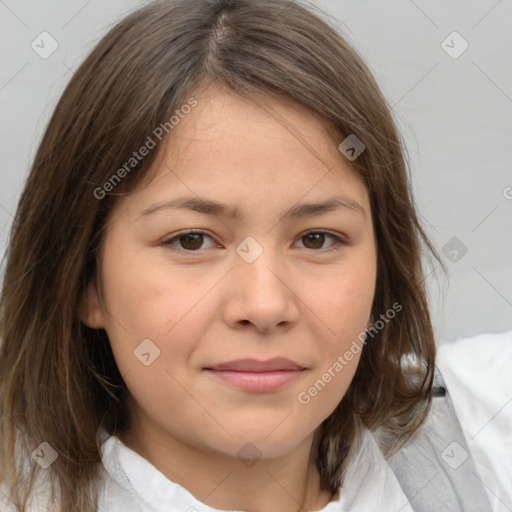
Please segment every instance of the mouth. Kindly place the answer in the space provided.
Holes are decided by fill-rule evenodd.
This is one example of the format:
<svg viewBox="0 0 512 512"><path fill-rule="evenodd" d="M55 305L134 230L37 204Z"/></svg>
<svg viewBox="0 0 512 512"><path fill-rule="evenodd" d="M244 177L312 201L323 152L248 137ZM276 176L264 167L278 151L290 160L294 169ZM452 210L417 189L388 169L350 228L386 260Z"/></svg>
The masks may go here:
<svg viewBox="0 0 512 512"><path fill-rule="evenodd" d="M233 386L252 392L268 392L275 391L290 383L300 377L307 369L296 362L282 358L277 358L266 361L260 361L253 359L241 359L218 364L203 369L215 378Z"/></svg>

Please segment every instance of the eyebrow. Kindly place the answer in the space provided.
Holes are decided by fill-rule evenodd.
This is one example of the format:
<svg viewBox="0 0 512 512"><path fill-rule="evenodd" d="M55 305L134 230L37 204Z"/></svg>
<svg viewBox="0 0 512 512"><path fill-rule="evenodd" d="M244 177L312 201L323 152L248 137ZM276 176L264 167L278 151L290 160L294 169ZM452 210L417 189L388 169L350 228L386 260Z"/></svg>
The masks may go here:
<svg viewBox="0 0 512 512"><path fill-rule="evenodd" d="M152 205L142 211L139 218L144 218L164 208L187 209L204 214L234 219L238 219L242 216L237 206L233 206L207 199L196 197L180 197L167 201L159 202ZM333 196L322 202L308 203L300 203L293 206L282 215L281 219L300 218L314 216L318 216L339 209L346 209L357 212L366 218L366 211L361 205L349 197L343 196Z"/></svg>

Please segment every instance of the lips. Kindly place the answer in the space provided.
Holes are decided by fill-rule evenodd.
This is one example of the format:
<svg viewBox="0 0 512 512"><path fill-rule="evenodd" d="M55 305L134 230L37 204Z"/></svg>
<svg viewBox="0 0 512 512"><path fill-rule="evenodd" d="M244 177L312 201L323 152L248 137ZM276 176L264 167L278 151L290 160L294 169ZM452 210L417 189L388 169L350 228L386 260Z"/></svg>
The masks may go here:
<svg viewBox="0 0 512 512"><path fill-rule="evenodd" d="M283 358L276 358L266 361L260 361L253 359L243 359L235 360L218 364L204 368L206 372L213 376L216 380L243 390L253 392L268 392L275 391L302 376L306 368L296 362Z"/></svg>
<svg viewBox="0 0 512 512"><path fill-rule="evenodd" d="M219 371L257 372L289 371L299 371L306 368L291 360L283 358L275 358L267 361L260 361L253 359L240 359L214 365L204 369Z"/></svg>

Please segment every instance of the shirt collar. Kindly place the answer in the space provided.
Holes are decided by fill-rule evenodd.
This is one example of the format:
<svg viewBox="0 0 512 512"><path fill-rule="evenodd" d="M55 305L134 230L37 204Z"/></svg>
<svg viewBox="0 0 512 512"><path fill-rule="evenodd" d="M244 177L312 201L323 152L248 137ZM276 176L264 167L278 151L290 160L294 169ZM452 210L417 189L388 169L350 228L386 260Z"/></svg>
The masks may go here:
<svg viewBox="0 0 512 512"><path fill-rule="evenodd" d="M103 464L109 476L118 486L106 486L107 492L112 492L119 487L123 489L127 496L136 496L145 504L160 512L169 512L170 507L182 511L193 510L199 512L226 512L211 507L200 501L182 486L168 479L148 461L127 446L117 437L103 434L101 447ZM414 512L400 486L391 468L385 459L373 435L365 428L362 434L360 447L349 464L339 499L331 502L319 512L366 512L370 510L399 510L403 512ZM109 500L113 500L112 495Z"/></svg>

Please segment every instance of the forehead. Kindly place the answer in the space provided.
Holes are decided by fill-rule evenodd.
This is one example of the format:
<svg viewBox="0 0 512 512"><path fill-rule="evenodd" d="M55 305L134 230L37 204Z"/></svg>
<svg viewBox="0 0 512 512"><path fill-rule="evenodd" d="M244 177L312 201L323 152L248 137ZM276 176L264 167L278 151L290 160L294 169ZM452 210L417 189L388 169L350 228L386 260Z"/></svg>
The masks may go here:
<svg viewBox="0 0 512 512"><path fill-rule="evenodd" d="M193 95L198 104L182 116L162 145L161 155L151 179L135 194L141 203L168 201L183 195L236 205L244 203L249 208L274 207L282 209L300 201L317 202L337 193L362 204L363 209L369 211L368 196L363 182L340 153L328 132L324 121L316 114L288 98L262 94L250 100L225 90L211 86Z"/></svg>
<svg viewBox="0 0 512 512"><path fill-rule="evenodd" d="M328 132L326 122L317 113L282 94L259 93L249 98L241 96L225 89L210 84L196 94L197 106L181 120L169 135L167 149L176 152L194 142L194 149L230 150L222 153L224 158L241 154L247 157L250 146L257 147L261 155L261 144L268 145L269 151L280 146L282 154L292 147L304 146L300 152L309 151L314 156L327 160L331 165L340 160L341 156ZM293 158L294 154L290 153L288 157Z"/></svg>

